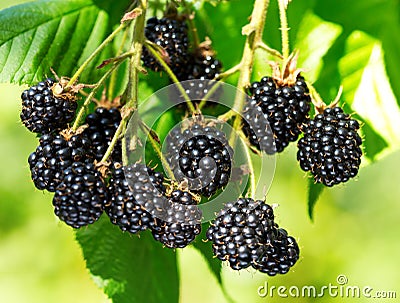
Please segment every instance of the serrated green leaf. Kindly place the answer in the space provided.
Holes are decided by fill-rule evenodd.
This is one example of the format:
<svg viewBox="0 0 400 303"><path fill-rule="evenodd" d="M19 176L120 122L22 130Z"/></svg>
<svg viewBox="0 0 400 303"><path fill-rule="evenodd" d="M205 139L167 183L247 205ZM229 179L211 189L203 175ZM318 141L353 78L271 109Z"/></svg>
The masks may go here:
<svg viewBox="0 0 400 303"><path fill-rule="evenodd" d="M324 185L319 183L315 183L313 179L314 178L310 178L308 184L308 211L309 217L312 221L314 217L314 208L317 202L319 197L324 189Z"/></svg>
<svg viewBox="0 0 400 303"><path fill-rule="evenodd" d="M111 224L108 218L103 216L98 222L76 232L76 238L81 246L88 268L95 279L115 303L147 302L152 303L167 302L175 303L179 301L179 280L176 261L176 254L155 241L148 232L141 233L140 237L124 233L116 226Z"/></svg>
<svg viewBox="0 0 400 303"><path fill-rule="evenodd" d="M112 30L112 26L117 23L130 1L126 0L111 4L108 0L75 0L65 1L41 0L8 8L0 12L0 82L23 83L29 84L41 80L44 75L51 75L50 66L60 75L70 76L77 68L94 50ZM99 75L101 71L93 71L94 67L104 59L111 56L112 52L111 44L88 68L89 72L82 75L81 81L93 80Z"/></svg>

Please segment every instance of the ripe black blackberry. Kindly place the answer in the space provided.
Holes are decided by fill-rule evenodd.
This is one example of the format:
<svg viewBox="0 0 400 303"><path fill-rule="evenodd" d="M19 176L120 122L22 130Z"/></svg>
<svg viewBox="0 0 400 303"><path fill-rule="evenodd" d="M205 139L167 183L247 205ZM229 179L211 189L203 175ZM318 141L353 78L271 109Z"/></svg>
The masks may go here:
<svg viewBox="0 0 400 303"><path fill-rule="evenodd" d="M81 133L78 133L74 135L69 135L65 133L59 134L52 133L43 135L39 138L39 145L34 152L30 154L28 161L30 168L32 180L33 180L36 187L41 190L47 190L53 193L63 178L63 172L72 165L73 162L93 162L92 144L85 134Z"/></svg>
<svg viewBox="0 0 400 303"><path fill-rule="evenodd" d="M250 266L262 272L272 276L278 273L283 274L287 273L291 266L295 264L299 256L299 249L294 238L288 236L285 230L278 227L274 220L273 209L267 204L259 200L255 201L249 198L242 198L234 203L227 203L220 212L207 231L207 239L212 241L214 255L219 259L224 261L228 261L231 268L235 270L239 270Z"/></svg>
<svg viewBox="0 0 400 303"><path fill-rule="evenodd" d="M168 194L169 202L168 206L162 218L157 218L156 223L152 228L152 232L154 239L160 242L169 248L183 248L192 242L201 231L201 220L202 214L199 208L197 207L196 202L192 194L187 191L175 190L169 195Z"/></svg>
<svg viewBox="0 0 400 303"><path fill-rule="evenodd" d="M100 161L103 157L108 148L119 125L121 120L121 114L118 108L116 107L107 108L103 107L98 107L94 112L90 114L86 117L85 121L88 126L84 131L92 142L92 146L94 150L94 155L96 160ZM114 148L113 152L110 159L118 162L122 161L122 154L121 143L122 142L118 141Z"/></svg>
<svg viewBox="0 0 400 303"><path fill-rule="evenodd" d="M360 126L357 120L351 119L349 115L344 113L340 107L324 108L322 113L318 114L311 120L305 123L302 127L303 137L299 140L297 158L303 171L310 171L314 178L315 182L322 183L329 187L342 182L346 182L357 175L361 161L362 152L361 148L362 140L357 131L358 131Z"/></svg>
<svg viewBox="0 0 400 303"><path fill-rule="evenodd" d="M214 255L219 259L224 261L228 261L231 268L238 270L249 267L253 261L257 260L263 252L263 247L262 242L265 235L271 231L274 225L274 216L273 209L267 204L261 201L255 201L252 199L242 198L233 203L227 203L223 209L218 214L207 231L207 239L212 241Z"/></svg>
<svg viewBox="0 0 400 303"><path fill-rule="evenodd" d="M252 121L253 129L250 127L248 122L244 121L243 126L243 131L249 139L250 143L260 150L262 150L269 154L276 152L282 152L289 143L297 140L300 134L300 126L308 120L311 101L306 83L303 77L298 75L294 81L278 81L271 77L263 77L260 82L253 82L250 89L251 97L251 101L246 104L243 114L247 121ZM261 114L268 121L275 143L275 149L271 148L270 140L271 133L264 123L259 124L253 120L260 120Z"/></svg>
<svg viewBox="0 0 400 303"><path fill-rule="evenodd" d="M257 259L252 262L252 267L270 276L274 276L277 274L286 274L292 266L296 263L299 258L299 248L295 239L287 234L286 230L274 226L272 230L263 237L263 251Z"/></svg>
<svg viewBox="0 0 400 303"><path fill-rule="evenodd" d="M147 20L147 23L145 29L145 37L150 41L164 49L168 55L167 63L178 79L182 77L181 75L186 73L188 60L188 30L186 22L172 18L165 17L160 19L152 17ZM144 65L154 71L161 71L162 67L146 48L143 48L142 59Z"/></svg>
<svg viewBox="0 0 400 303"><path fill-rule="evenodd" d="M166 139L167 158L177 180L182 181L187 180L189 185L190 191L194 193L200 193L207 197L212 196L217 190L222 188L227 185L230 177L231 171L233 152L223 132L214 127L204 126L198 122L196 122L183 131L178 127L173 129L168 135Z"/></svg>
<svg viewBox="0 0 400 303"><path fill-rule="evenodd" d="M60 219L73 228L79 228L93 223L99 219L104 209L104 206L107 201L107 190L100 173L97 171L92 163L73 162L71 166L64 170L62 181L57 187L53 200L53 204L55 208L54 212Z"/></svg>
<svg viewBox="0 0 400 303"><path fill-rule="evenodd" d="M22 103L22 109L20 116L22 123L32 132L42 134L49 133L56 130L60 130L66 128L70 122L74 119L77 106L76 100L74 94L57 94L53 92L53 87L57 84L55 80L49 78L24 91L21 95Z"/></svg>
<svg viewBox="0 0 400 303"><path fill-rule="evenodd" d="M121 163L114 163L109 188L110 201L106 206L106 212L112 223L120 227L121 230L133 233L139 232L151 227L155 224L155 216L158 213L153 210L159 208L160 210L165 209L166 200L162 196L165 191L164 183L164 177L162 173L156 172L142 164L138 163L123 168Z"/></svg>

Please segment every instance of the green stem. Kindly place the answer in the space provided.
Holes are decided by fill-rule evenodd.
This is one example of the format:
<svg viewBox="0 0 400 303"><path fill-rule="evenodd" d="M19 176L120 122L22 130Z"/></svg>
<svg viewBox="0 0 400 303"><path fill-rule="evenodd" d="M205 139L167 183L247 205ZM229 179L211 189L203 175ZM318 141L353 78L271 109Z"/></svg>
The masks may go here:
<svg viewBox="0 0 400 303"><path fill-rule="evenodd" d="M246 98L245 91L246 88L250 83L255 51L260 41L262 41L262 33L264 28L267 10L269 4L269 0L256 0L253 9L251 17L251 23L242 30L247 32L247 35L243 52L242 60L240 64L240 72L237 87L239 91L236 95L233 108L236 112L241 113L244 106L245 98ZM237 115L234 120L233 127L234 130L238 130L241 125L241 116ZM230 145L234 146L236 138L233 131L229 140Z"/></svg>
<svg viewBox="0 0 400 303"><path fill-rule="evenodd" d="M72 76L67 85L66 88L71 86L72 85L76 82L78 78L91 61L104 49L106 45L112 41L117 34L127 26L130 22L125 22L121 24L106 38L96 49L84 62L79 68L73 76Z"/></svg>
<svg viewBox="0 0 400 303"><path fill-rule="evenodd" d="M108 95L108 100L112 100L114 96L115 89L117 78L118 73L113 73L110 78L108 90L107 96ZM119 56L117 55L121 54L123 49L128 35L128 31L125 31L123 36L121 44L118 50L116 55Z"/></svg>
<svg viewBox="0 0 400 303"><path fill-rule="evenodd" d="M184 98L186 102L188 107L192 114L196 114L198 112L195 108L191 100L188 96L185 90L176 76L172 71L168 65L162 58L158 52L154 49L150 43L146 42L145 45L146 47L149 51L154 57L162 66L165 71L166 71L168 75L177 87L180 92Z"/></svg>
<svg viewBox="0 0 400 303"><path fill-rule="evenodd" d="M95 85L90 93L86 98L83 105L82 106L78 113L72 128L73 131L76 131L80 124L83 119L84 114L88 106L93 99L94 96L98 90L112 72L118 67L121 62L116 62L102 77Z"/></svg>
<svg viewBox="0 0 400 303"><path fill-rule="evenodd" d="M161 151L160 147L156 141L152 136L150 133L143 124L144 123L140 123L140 126L143 132L147 133L148 140L149 140L153 148L157 155L157 156L162 163L166 171L169 178L173 180L175 180L175 178L172 170L168 162L165 158Z"/></svg>
<svg viewBox="0 0 400 303"><path fill-rule="evenodd" d="M128 111L129 114L122 118L121 124L123 124L123 129L126 129L126 123L138 107L138 91L139 73L139 69L141 66L141 57L144 40L144 31L146 18L147 0L138 0L138 7L142 10L142 14L135 19L135 25L133 31L132 42L130 50L134 55L130 58L129 67L128 83L125 91L123 95L123 100L126 101L125 107ZM122 136L122 145L123 163L127 164L128 157L127 156L127 146L126 137ZM133 124L133 135L131 145L136 145L137 138L136 134L137 128L137 118Z"/></svg>
<svg viewBox="0 0 400 303"><path fill-rule="evenodd" d="M182 3L188 16L188 24L189 30L192 34L192 41L193 49L197 49L200 43L200 38L199 40L198 32L192 17L193 12L191 10L190 6L187 2L183 0Z"/></svg>
<svg viewBox="0 0 400 303"><path fill-rule="evenodd" d="M110 156L120 136L121 135L124 128L124 123L121 121L111 141L109 146L108 146L107 150L104 155L100 162L106 162L107 160Z"/></svg>
<svg viewBox="0 0 400 303"><path fill-rule="evenodd" d="M289 31L287 19L286 8L284 0L278 0L280 16L280 21L281 25L280 30L281 30L282 48L282 53L284 61L289 57L289 40L288 33Z"/></svg>
<svg viewBox="0 0 400 303"><path fill-rule="evenodd" d="M246 154L247 162L249 166L249 171L250 171L249 175L250 179L250 187L248 191L248 193L250 197L254 197L256 190L256 181L254 173L254 168L249 150L249 148L246 148L244 149Z"/></svg>

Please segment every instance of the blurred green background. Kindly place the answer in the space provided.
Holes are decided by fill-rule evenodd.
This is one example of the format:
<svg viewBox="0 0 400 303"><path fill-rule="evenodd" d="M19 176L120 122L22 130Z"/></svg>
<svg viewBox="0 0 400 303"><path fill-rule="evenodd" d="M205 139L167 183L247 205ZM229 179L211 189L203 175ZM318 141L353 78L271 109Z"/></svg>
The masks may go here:
<svg viewBox="0 0 400 303"><path fill-rule="evenodd" d="M344 185L324 191L315 209L315 219L312 223L308 217L306 203L307 178L299 168L295 159L295 145L277 157L277 170L268 198L268 203L278 203L279 207L275 211L278 223L297 239L301 248L301 259L287 275L270 278L250 270L234 271L223 265L223 285L234 302L399 302L400 292L400 243L399 239L400 225L400 142L399 129L388 128L390 132L386 137L391 147L378 157L379 161L362 167L358 177ZM51 196L35 189L30 177L27 158L37 145L36 137L26 131L19 121L20 101L19 97L24 87L0 84L0 137L1 141L0 160L1 173L0 178L0 303L11 303L84 302L89 303L108 302L107 298L95 284L87 270L79 247L75 241L73 231L64 224L59 223L53 214ZM200 254L191 247L178 251L181 286L181 302L228 302ZM331 284L338 285L336 281L338 275L345 275L349 281L346 285L373 288L372 295L377 291L397 291L397 299L333 298L326 295L321 298L281 298L276 295L263 298L258 296L257 289L268 281L268 286L296 286L300 288L305 285L320 287ZM398 110L381 104L379 111L385 113L377 123L398 117ZM2 0L0 4L1 9L17 2ZM384 87L380 93L391 95L390 89ZM374 71L379 74L381 64Z"/></svg>

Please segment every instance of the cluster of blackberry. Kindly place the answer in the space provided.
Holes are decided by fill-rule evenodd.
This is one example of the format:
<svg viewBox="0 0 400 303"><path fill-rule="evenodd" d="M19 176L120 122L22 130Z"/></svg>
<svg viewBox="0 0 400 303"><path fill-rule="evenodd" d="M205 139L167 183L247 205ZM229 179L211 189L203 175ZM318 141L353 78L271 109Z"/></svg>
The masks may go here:
<svg viewBox="0 0 400 303"><path fill-rule="evenodd" d="M223 261L228 261L231 268L235 270L239 270L251 266L256 269L271 276L287 273L291 267L295 264L299 257L299 248L294 238L287 235L286 231L278 226L274 221L274 215L272 207L259 200L255 201L249 198L242 198L234 203L227 203L217 216L207 231L207 237L212 243L214 254L217 258Z"/></svg>
<svg viewBox="0 0 400 303"><path fill-rule="evenodd" d="M323 105L315 107L319 113L311 120L309 114L311 107L311 97L305 80L293 66L289 60L288 65L292 68L283 72L276 68L272 77L264 77L258 82L252 83L250 87L250 98L246 101L242 117L242 130L251 145L257 149L268 154L273 154L281 152L292 142L298 141L298 151L297 156L301 169L311 172L315 182L321 183L329 187L342 182L346 182L357 175L361 160L362 153L361 146L362 140L358 133L359 123L334 104L330 106ZM298 140L300 135L304 136Z"/></svg>
<svg viewBox="0 0 400 303"><path fill-rule="evenodd" d="M39 145L28 159L32 180L38 189L54 192L53 203L55 214L64 222L74 228L79 228L93 223L100 218L104 210L113 224L117 225L124 231L135 233L148 229L152 231L154 238L170 248L182 248L192 242L201 230L200 220L202 216L193 194L186 190L176 189L171 192L166 188L163 174L155 171L143 164L138 163L124 168L121 163L122 154L121 143L117 142L109 158L112 167L101 174L94 164L101 161L109 146L121 121L121 115L118 107L99 107L85 118L85 126L73 132L65 121L72 122L76 112L60 111L57 124L40 108L45 108L48 113L58 110L59 100L76 110L75 96L64 94L56 96L52 89L57 83L53 79L48 79L23 92L21 120L28 129L40 134ZM42 103L28 102L26 98L43 101Z"/></svg>
<svg viewBox="0 0 400 303"><path fill-rule="evenodd" d="M148 19L145 30L145 36L151 42L163 48L167 55L165 60L179 81L192 80L212 80L219 76L222 69L222 63L216 58L208 40L202 43L196 48L190 51L190 46L188 32L188 28L184 18L176 15L173 15L159 19L154 17ZM191 81L186 88L186 92L194 102L199 102L208 93L214 82L202 81ZM143 65L154 71L158 71L163 70L161 66L153 56L149 52L144 46L142 56Z"/></svg>

